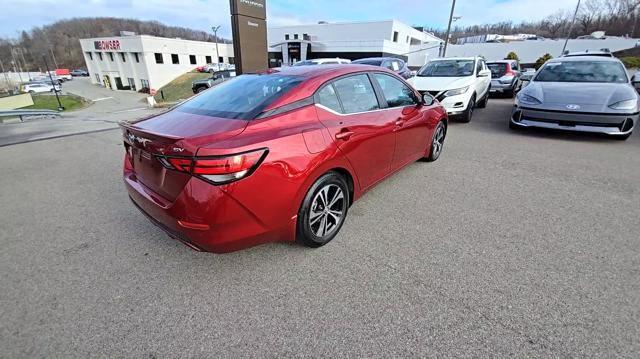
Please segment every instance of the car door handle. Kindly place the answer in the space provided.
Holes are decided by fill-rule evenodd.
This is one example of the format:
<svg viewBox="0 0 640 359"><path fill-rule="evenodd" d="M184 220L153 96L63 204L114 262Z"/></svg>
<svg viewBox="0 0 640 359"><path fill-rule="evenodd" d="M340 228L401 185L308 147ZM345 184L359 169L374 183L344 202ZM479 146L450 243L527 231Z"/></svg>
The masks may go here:
<svg viewBox="0 0 640 359"><path fill-rule="evenodd" d="M342 140L346 141L350 139L354 134L354 132L344 129L343 130L335 135L335 138L338 140Z"/></svg>
<svg viewBox="0 0 640 359"><path fill-rule="evenodd" d="M402 127L403 126L405 121L403 119L400 119L396 120L394 124L398 127Z"/></svg>

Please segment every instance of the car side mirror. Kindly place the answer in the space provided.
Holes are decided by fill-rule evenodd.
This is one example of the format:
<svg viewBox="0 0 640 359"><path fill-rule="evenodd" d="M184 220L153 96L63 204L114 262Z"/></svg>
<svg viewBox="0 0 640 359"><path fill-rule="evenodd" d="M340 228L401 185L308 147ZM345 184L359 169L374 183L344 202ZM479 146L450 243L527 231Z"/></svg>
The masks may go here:
<svg viewBox="0 0 640 359"><path fill-rule="evenodd" d="M631 82L635 89L640 93L640 72L638 72L632 77Z"/></svg>
<svg viewBox="0 0 640 359"><path fill-rule="evenodd" d="M477 77L488 77L491 72L489 71L491 70L481 70L477 75Z"/></svg>
<svg viewBox="0 0 640 359"><path fill-rule="evenodd" d="M435 98L431 95L427 93L426 92L423 96L423 101L422 101L425 106L432 106L435 102Z"/></svg>

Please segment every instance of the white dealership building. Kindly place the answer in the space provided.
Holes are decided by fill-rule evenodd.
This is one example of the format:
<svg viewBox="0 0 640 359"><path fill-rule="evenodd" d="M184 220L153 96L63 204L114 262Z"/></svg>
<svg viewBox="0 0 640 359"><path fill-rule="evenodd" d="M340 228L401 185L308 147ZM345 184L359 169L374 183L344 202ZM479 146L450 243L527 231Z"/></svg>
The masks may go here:
<svg viewBox="0 0 640 359"><path fill-rule="evenodd" d="M352 60L369 57L395 57L404 59L411 67L419 67L425 64L427 60L438 56L442 40L418 27L412 27L396 20L386 20L384 21L340 22L333 23L321 22L315 24L274 27L268 28L269 59L270 67L289 65L298 61L317 58L329 58L338 57Z"/></svg>
<svg viewBox="0 0 640 359"><path fill-rule="evenodd" d="M131 90L136 91L143 88L158 89L167 84L179 76L198 67L211 63L234 63L233 46L229 44L186 40L175 38L165 38L143 35L137 35L133 35L84 39L80 41L88 72L89 72L92 82L116 90Z"/></svg>

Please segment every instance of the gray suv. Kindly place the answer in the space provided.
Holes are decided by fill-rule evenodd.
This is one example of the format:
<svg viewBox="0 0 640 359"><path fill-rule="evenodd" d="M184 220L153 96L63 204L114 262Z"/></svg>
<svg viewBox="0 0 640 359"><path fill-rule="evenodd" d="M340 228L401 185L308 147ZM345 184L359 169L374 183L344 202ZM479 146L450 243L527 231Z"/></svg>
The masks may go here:
<svg viewBox="0 0 640 359"><path fill-rule="evenodd" d="M618 59L599 56L581 56L577 57L562 57L548 61L537 73L531 82L518 93L509 126L514 129L533 127L599 133L610 135L623 140L630 136L640 116L640 97L635 87L640 81L636 74L631 81L624 66Z"/></svg>

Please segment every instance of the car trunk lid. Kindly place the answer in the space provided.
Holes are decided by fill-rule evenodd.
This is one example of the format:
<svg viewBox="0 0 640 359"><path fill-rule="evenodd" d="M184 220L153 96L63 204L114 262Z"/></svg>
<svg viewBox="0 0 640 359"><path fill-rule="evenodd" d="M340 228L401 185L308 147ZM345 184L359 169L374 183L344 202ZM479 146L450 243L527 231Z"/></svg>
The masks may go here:
<svg viewBox="0 0 640 359"><path fill-rule="evenodd" d="M200 146L217 142L237 135L243 132L247 125L248 121L191 114L173 110L152 118L132 123L125 123L121 124L126 148L131 158L133 169L137 180L145 186L166 199L173 202L191 178L191 174L168 169L160 162L167 157L182 157L191 158L196 154Z"/></svg>

